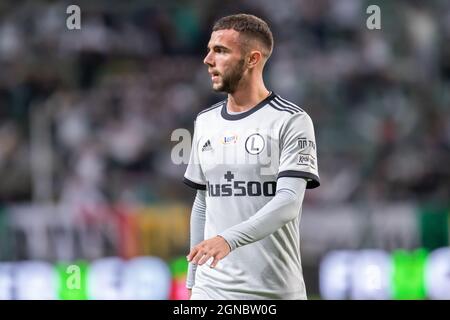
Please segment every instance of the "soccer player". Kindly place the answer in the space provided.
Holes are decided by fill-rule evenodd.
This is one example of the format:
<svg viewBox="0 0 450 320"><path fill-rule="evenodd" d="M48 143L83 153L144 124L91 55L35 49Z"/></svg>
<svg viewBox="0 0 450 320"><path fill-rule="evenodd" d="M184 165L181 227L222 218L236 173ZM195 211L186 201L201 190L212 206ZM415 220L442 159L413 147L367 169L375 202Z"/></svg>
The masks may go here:
<svg viewBox="0 0 450 320"><path fill-rule="evenodd" d="M238 14L221 18L215 23L204 60L211 78L213 90L227 93L227 99L200 112L195 120L193 141L189 164L184 177L184 182L197 190L191 214L191 247L188 255L189 267L186 285L192 299L307 299L302 271L299 238L299 226L305 189L319 187L315 138L312 120L305 111L266 88L263 79L263 68L273 50L273 36L266 22L252 15Z"/></svg>

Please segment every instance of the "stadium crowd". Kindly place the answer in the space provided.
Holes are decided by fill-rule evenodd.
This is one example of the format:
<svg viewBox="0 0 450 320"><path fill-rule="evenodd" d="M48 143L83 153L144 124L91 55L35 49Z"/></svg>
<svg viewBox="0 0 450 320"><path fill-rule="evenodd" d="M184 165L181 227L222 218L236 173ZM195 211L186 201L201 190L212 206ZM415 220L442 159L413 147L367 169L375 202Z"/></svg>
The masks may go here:
<svg viewBox="0 0 450 320"><path fill-rule="evenodd" d="M212 91L203 60L213 21L221 16L239 11L259 15L270 22L275 36L275 48L265 74L269 88L299 105L310 114L315 124L322 187L309 192L305 201L311 205L318 202L413 201L448 201L450 194L450 46L450 3L446 1L377 1L381 8L381 30L369 30L366 25L368 2L355 0L332 0L240 1L236 2L195 0L155 2L81 1L81 30L69 30L66 26L66 8L70 3L44 1L4 2L0 3L0 177L0 204L36 201L111 203L115 202L150 203L162 201L192 200L192 192L181 183L185 165L175 165L170 158L175 142L171 140L171 133L178 128L193 130L193 121L198 112L224 97Z"/></svg>

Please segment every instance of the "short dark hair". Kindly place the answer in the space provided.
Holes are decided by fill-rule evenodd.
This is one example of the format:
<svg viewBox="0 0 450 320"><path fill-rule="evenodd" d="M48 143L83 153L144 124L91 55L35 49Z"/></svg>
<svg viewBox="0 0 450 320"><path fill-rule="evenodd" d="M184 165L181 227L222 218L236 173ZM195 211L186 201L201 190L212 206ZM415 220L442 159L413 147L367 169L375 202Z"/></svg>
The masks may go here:
<svg viewBox="0 0 450 320"><path fill-rule="evenodd" d="M265 52L263 52L266 58L270 57L273 49L273 44L274 42L272 33L267 23L262 19L250 14L236 14L223 17L216 21L214 25L212 30L215 31L230 29L232 29L238 32L245 37L248 37L243 41L248 40L255 39L261 43Z"/></svg>

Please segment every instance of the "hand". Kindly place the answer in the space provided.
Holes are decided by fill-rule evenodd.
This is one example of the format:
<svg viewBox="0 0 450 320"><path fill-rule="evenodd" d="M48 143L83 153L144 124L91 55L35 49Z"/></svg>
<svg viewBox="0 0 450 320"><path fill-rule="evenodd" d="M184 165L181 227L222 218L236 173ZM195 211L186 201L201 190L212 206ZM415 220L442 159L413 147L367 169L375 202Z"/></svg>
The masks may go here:
<svg viewBox="0 0 450 320"><path fill-rule="evenodd" d="M229 254L231 250L228 244L225 239L220 236L217 236L210 239L201 242L192 248L187 257L188 261L194 264L202 265L206 262L212 257L214 258L210 266L212 269L216 266L218 262Z"/></svg>
<svg viewBox="0 0 450 320"><path fill-rule="evenodd" d="M190 300L192 295L192 289L187 289L188 291L188 300Z"/></svg>

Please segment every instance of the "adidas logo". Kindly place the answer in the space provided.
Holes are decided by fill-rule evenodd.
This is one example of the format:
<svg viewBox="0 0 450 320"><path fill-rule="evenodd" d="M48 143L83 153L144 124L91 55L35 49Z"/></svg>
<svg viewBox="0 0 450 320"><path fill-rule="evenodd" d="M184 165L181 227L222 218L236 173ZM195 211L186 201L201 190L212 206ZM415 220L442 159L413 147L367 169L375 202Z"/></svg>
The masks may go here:
<svg viewBox="0 0 450 320"><path fill-rule="evenodd" d="M212 146L211 145L210 140L206 140L208 141L203 145L202 149L202 153L204 151L208 151L212 150Z"/></svg>

